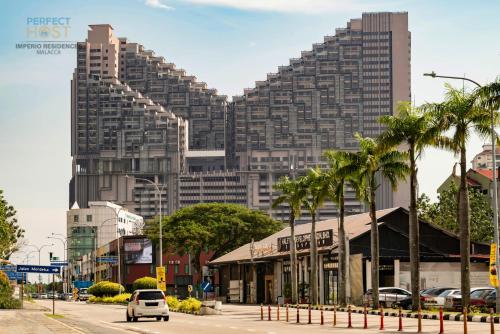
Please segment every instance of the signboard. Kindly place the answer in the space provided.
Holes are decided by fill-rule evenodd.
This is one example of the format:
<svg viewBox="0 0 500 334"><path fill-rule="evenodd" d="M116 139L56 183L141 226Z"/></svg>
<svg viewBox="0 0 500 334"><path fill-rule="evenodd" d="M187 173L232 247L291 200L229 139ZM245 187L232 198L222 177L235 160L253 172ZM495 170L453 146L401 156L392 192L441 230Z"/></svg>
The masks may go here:
<svg viewBox="0 0 500 334"><path fill-rule="evenodd" d="M151 264L153 261L153 252L152 241L146 238L142 238L132 239L128 238L124 240L124 262L127 264Z"/></svg>
<svg viewBox="0 0 500 334"><path fill-rule="evenodd" d="M59 274L61 270L60 271L60 267L54 266L48 266L28 265L17 265L17 269L16 270L17 272L26 273L30 273L51 274Z"/></svg>
<svg viewBox="0 0 500 334"><path fill-rule="evenodd" d="M316 232L317 244L318 247L333 246L333 229L328 229L330 230L318 231ZM295 235L296 249L299 250L310 249L310 232L305 234ZM290 249L290 237L282 237L278 239L278 252L288 252Z"/></svg>
<svg viewBox="0 0 500 334"><path fill-rule="evenodd" d="M51 266L60 266L64 267L68 266L68 263L64 261L52 261L50 262Z"/></svg>
<svg viewBox="0 0 500 334"><path fill-rule="evenodd" d="M201 287L204 292L208 292L213 291L213 287L211 283L207 281L203 281L205 282L201 283Z"/></svg>
<svg viewBox="0 0 500 334"><path fill-rule="evenodd" d="M490 266L489 273L490 283L494 288L498 287L498 280L496 264L496 250L497 246L495 242L491 244L490 253Z"/></svg>
<svg viewBox="0 0 500 334"><path fill-rule="evenodd" d="M116 256L100 256L102 257L97 257L97 259L96 259L98 263L118 263L118 257Z"/></svg>
<svg viewBox="0 0 500 334"><path fill-rule="evenodd" d="M166 284L165 271L165 267L156 267L156 273L157 285L157 289L159 289L163 291L166 291Z"/></svg>

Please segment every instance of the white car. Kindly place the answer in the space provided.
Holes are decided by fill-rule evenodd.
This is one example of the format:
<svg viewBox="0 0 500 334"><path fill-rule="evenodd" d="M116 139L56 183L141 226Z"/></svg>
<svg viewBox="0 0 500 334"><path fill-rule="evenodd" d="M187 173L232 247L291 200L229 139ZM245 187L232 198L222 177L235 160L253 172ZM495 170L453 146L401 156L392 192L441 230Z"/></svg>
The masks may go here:
<svg viewBox="0 0 500 334"><path fill-rule="evenodd" d="M139 317L150 318L155 318L159 322L163 317L164 321L169 321L169 310L164 293L158 289L138 289L132 294L128 302L126 313L126 318L127 322L133 321L136 322Z"/></svg>
<svg viewBox="0 0 500 334"><path fill-rule="evenodd" d="M393 303L400 301L406 298L411 297L411 292L405 289L397 287L379 287L379 303L384 307L391 307ZM372 300L372 289L368 289L364 296L365 303L370 304Z"/></svg>
<svg viewBox="0 0 500 334"><path fill-rule="evenodd" d="M460 296L460 290L458 289L450 289L444 291L437 296L431 297L426 298L423 303L425 307L429 308L430 307L443 307L445 304L446 298L449 297L450 299L457 296Z"/></svg>

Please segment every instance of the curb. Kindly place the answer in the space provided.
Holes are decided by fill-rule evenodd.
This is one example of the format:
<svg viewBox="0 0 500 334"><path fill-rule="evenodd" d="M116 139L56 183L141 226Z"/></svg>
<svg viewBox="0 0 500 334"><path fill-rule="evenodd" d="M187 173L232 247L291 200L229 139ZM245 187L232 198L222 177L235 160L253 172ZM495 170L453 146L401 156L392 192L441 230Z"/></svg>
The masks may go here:
<svg viewBox="0 0 500 334"><path fill-rule="evenodd" d="M466 320L469 322L473 322L490 323L490 316L468 315ZM463 321L463 314L443 314L443 320L452 321ZM422 313L422 319L433 320L439 320L439 315L437 314ZM418 313L403 313L402 316L404 318L418 318ZM394 317L398 317L398 312L394 311L395 312L385 311L384 316ZM380 311L367 310L367 314L374 315L380 315ZM363 314L365 310L359 309L351 309L351 312L354 313ZM341 307L336 309L337 312L347 312L349 308ZM333 311L333 306L323 306L323 311ZM500 323L500 316L494 316L493 319L494 323ZM298 308L307 310L308 306L300 305ZM313 306L310 310L320 310L319 306ZM289 308L297 308L296 306L289 305Z"/></svg>

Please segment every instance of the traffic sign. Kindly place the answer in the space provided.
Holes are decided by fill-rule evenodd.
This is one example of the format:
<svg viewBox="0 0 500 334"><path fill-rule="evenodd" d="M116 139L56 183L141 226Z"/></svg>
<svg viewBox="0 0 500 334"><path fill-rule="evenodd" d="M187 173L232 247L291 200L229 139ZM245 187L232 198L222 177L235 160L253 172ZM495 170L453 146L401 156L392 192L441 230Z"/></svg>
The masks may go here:
<svg viewBox="0 0 500 334"><path fill-rule="evenodd" d="M68 262L62 261L51 261L51 266L58 266L62 267L61 266L65 267L68 266Z"/></svg>
<svg viewBox="0 0 500 334"><path fill-rule="evenodd" d="M50 274L56 274L60 273L60 267L54 266L48 266L28 265L17 265L17 267L16 271L19 272L38 273L43 274L41 273Z"/></svg>
<svg viewBox="0 0 500 334"><path fill-rule="evenodd" d="M10 271L15 272L17 267L15 266L17 265L2 265L4 266L0 266L0 270L6 272Z"/></svg>
<svg viewBox="0 0 500 334"><path fill-rule="evenodd" d="M165 271L165 267L156 267L156 273L157 285L157 289L159 289L163 291L166 291L166 284Z"/></svg>
<svg viewBox="0 0 500 334"><path fill-rule="evenodd" d="M206 281L201 283L201 287L204 292L208 292L212 290L212 286L210 282L209 282Z"/></svg>
<svg viewBox="0 0 500 334"><path fill-rule="evenodd" d="M97 257L97 262L102 263L118 263L118 257L116 256L100 256L102 257Z"/></svg>

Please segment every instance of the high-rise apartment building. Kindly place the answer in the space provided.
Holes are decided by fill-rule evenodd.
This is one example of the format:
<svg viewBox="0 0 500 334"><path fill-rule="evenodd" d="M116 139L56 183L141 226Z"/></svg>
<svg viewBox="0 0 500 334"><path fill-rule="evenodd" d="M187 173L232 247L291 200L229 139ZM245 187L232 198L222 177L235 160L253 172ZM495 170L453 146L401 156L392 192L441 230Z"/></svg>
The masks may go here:
<svg viewBox="0 0 500 334"><path fill-rule="evenodd" d="M472 169L488 169L493 170L492 148L492 144L484 144L482 147L483 151L475 155L472 161ZM495 150L496 158L496 167L499 168L500 166L500 148L496 146Z"/></svg>
<svg viewBox="0 0 500 334"><path fill-rule="evenodd" d="M366 13L324 39L277 71L230 101L161 57L139 44L115 36L111 25L91 25L87 40L78 44L77 65L72 83L72 138L73 178L70 185L70 205L76 200L83 208L89 201L100 200L114 201L147 218L158 213L156 190L144 178L156 183L162 192L162 207L168 213L190 204L213 201L245 204L249 207L268 211L277 217L286 217L286 210L271 210L270 204L276 195L272 185L283 175L300 176L311 167L326 165L322 155L326 149L356 150L355 133L376 137L383 129L377 120L380 116L394 114L399 101L410 101L410 37L407 13ZM407 187L402 187L396 194L383 181L379 191L379 209L408 204ZM350 191L347 195L346 212L359 212L365 210ZM336 207L327 205L320 213L321 218L335 217Z"/></svg>

